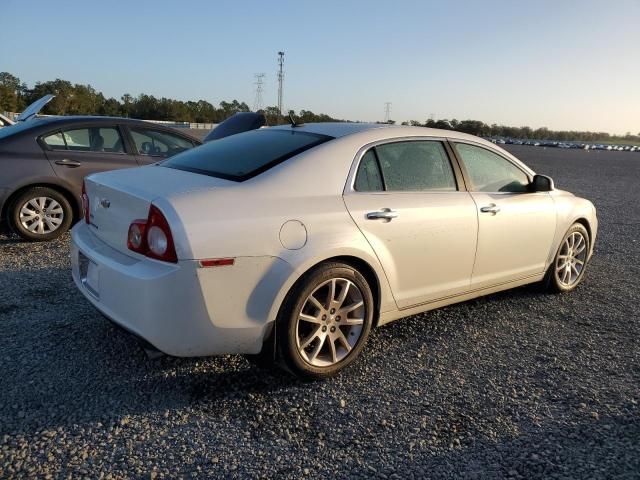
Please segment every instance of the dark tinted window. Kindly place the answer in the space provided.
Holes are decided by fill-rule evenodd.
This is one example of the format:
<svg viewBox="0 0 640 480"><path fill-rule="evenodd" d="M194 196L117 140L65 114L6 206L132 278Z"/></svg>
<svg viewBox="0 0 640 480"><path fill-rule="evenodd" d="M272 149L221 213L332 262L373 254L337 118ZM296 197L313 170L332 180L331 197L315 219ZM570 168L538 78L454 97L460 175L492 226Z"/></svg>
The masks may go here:
<svg viewBox="0 0 640 480"><path fill-rule="evenodd" d="M138 152L143 155L158 156L163 156L168 157L192 148L194 143L180 136L163 131L147 129L132 129L131 133Z"/></svg>
<svg viewBox="0 0 640 480"><path fill-rule="evenodd" d="M445 149L441 142L433 141L406 141L379 145L376 149L387 191L453 191L457 189L453 171Z"/></svg>
<svg viewBox="0 0 640 480"><path fill-rule="evenodd" d="M529 191L529 180L526 174L513 164L503 157L484 148L466 144L456 144L456 148L471 180L473 190L480 192L525 192Z"/></svg>
<svg viewBox="0 0 640 480"><path fill-rule="evenodd" d="M373 149L370 149L361 159L358 169L354 186L356 191L366 192L381 191L384 189L381 175L376 157Z"/></svg>
<svg viewBox="0 0 640 480"><path fill-rule="evenodd" d="M209 142L197 148L191 149L163 162L162 166L190 171L237 181L241 181L256 175L283 161L330 139L331 137L292 130L270 129L261 129L238 134Z"/></svg>

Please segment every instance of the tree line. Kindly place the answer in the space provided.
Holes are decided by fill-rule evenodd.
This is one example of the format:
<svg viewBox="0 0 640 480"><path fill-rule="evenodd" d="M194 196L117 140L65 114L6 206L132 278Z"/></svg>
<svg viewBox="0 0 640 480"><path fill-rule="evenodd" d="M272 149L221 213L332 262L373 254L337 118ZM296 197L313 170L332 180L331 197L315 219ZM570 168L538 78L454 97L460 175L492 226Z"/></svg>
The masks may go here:
<svg viewBox="0 0 640 480"><path fill-rule="evenodd" d="M8 72L0 72L0 111L19 112L32 102L47 94L53 94L57 96L45 106L42 113L52 115L99 115L131 117L141 119L204 123L219 123L237 112L249 112L251 108L245 103L234 99L230 102L222 101L216 106L204 100L192 101L184 101L144 94L135 97L126 93L119 99L107 97L90 85L76 84L60 79L37 82L31 89L17 77ZM290 111L297 122L318 122L341 121L325 114L317 114L308 110L302 110L298 113ZM287 123L289 119L281 118L277 106L269 106L261 110L266 116L268 125Z"/></svg>
<svg viewBox="0 0 640 480"><path fill-rule="evenodd" d="M429 119L424 123L414 120L401 123L404 125L421 126L441 129L458 131L478 136L520 139L594 142L607 142L621 140L640 142L640 133L633 136L630 132L623 136L613 136L606 132L576 131L562 131L550 130L545 127L534 129L527 126L521 127L516 127L493 124L489 125L477 120L465 120Z"/></svg>
<svg viewBox="0 0 640 480"><path fill-rule="evenodd" d="M8 72L0 72L0 111L20 112L26 106L46 94L53 94L57 96L44 108L43 113L53 115L98 115L121 116L143 119L207 123L219 123L237 112L248 112L251 108L245 103L234 99L230 102L222 101L216 106L204 100L192 101L184 101L144 94L135 97L126 93L118 99L104 96L90 85L76 84L60 79L38 82L31 89L17 77ZM640 142L640 133L633 135L629 133L622 137L613 136L605 132L575 131L556 131L545 128L515 127L494 124L490 125L478 120L466 120L428 119L423 123L415 119L401 124L406 125L421 126L459 131L480 136L525 139L593 142L622 140ZM293 111L286 112L298 123L342 121L325 114L318 114L304 109L297 113ZM266 115L268 125L287 123L288 119L281 117L277 106L268 106L261 111Z"/></svg>

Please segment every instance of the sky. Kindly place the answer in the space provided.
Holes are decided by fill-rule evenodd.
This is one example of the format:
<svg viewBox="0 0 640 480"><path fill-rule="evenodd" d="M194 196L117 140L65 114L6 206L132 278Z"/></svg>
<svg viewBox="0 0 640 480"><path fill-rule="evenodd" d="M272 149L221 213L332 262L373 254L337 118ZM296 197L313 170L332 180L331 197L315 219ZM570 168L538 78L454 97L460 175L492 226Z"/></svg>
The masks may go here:
<svg viewBox="0 0 640 480"><path fill-rule="evenodd" d="M556 129L603 131L613 133L640 132L640 0L544 0L520 2L502 0L466 1L350 0L294 1L116 0L104 1L70 0L0 0L0 71L9 71L28 84L59 78L90 85L108 96L148 94L185 100L204 99L214 104L235 99L253 105L255 93L254 73L265 72L264 104L277 105L277 51L285 51L284 108L306 109L344 119L368 121L384 120L386 102L391 102L391 118L398 122L414 119L423 122L428 118L475 119L488 123Z"/></svg>

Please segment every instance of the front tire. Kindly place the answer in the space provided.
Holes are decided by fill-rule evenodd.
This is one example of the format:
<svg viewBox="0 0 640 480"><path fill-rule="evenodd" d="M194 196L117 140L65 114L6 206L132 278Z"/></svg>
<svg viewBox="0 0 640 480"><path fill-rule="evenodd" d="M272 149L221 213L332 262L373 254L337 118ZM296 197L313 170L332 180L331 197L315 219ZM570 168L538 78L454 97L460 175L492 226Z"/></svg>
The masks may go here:
<svg viewBox="0 0 640 480"><path fill-rule="evenodd" d="M8 208L8 222L11 229L23 239L31 241L48 241L57 238L63 234L70 228L73 217L73 212L71 206L65 196L56 190L46 187L33 187L26 190L13 199Z"/></svg>
<svg viewBox="0 0 640 480"><path fill-rule="evenodd" d="M349 365L356 359L364 347L373 323L374 301L370 286L364 277L355 269L349 265L338 263L325 263L305 274L294 286L287 296L278 316L276 329L278 357L283 366L297 376L306 379L318 379L330 377Z"/></svg>
<svg viewBox="0 0 640 480"><path fill-rule="evenodd" d="M578 223L574 223L565 235L551 264L547 273L546 283L549 290L553 292L560 293L568 292L574 289L580 284L584 277L587 265L588 257L590 250L590 240L588 232L584 226Z"/></svg>

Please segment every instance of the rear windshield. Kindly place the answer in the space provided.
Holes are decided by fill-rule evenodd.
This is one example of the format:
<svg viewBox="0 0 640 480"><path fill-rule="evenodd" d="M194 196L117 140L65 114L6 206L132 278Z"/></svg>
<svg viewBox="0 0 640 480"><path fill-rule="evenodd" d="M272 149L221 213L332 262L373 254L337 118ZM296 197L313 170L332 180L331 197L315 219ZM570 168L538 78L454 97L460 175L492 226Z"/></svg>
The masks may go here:
<svg viewBox="0 0 640 480"><path fill-rule="evenodd" d="M0 139L6 138L18 133L28 130L42 123L37 120L28 120L30 121L19 122L12 125L0 128Z"/></svg>
<svg viewBox="0 0 640 480"><path fill-rule="evenodd" d="M198 173L235 181L242 181L257 175L290 158L333 138L328 136L293 130L269 129L260 129L233 135L209 142L201 146L179 154L161 163L161 166Z"/></svg>

